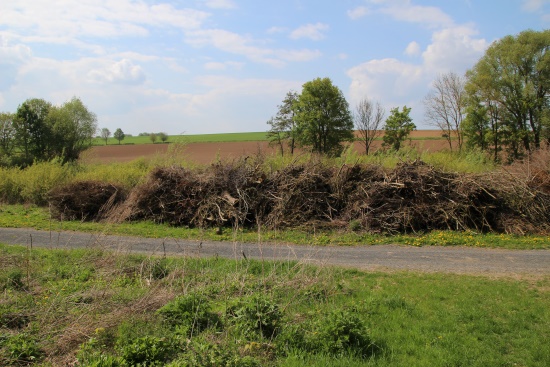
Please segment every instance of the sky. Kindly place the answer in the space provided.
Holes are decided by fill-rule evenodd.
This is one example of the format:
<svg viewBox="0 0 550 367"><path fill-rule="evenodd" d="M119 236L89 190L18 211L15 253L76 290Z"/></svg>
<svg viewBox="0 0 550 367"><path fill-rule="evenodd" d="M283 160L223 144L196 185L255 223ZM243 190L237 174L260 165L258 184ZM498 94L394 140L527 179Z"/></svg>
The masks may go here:
<svg viewBox="0 0 550 367"><path fill-rule="evenodd" d="M327 77L343 91L352 111L359 101L366 98L380 103L388 110L406 105L412 108L411 116L419 129L430 129L424 118L423 101L437 75L452 71L462 75L476 63L491 43L507 35L515 35L526 29L541 30L550 28L550 0L271 0L1 0L0 5L0 112L13 112L28 98L41 98L58 105L77 96L97 116L99 128L120 129L129 134L164 131L169 134L197 134L265 131L270 127L266 123L277 111L277 107L290 90L300 92L304 83L319 77Z"/></svg>

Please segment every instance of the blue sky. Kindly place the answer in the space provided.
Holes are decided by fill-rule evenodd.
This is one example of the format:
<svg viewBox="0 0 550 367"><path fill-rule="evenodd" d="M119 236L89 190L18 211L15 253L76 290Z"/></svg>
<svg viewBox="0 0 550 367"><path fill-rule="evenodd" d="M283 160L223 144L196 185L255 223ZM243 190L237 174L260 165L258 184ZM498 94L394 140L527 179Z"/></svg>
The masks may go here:
<svg viewBox="0 0 550 367"><path fill-rule="evenodd" d="M419 128L431 128L425 123L422 101L430 89L430 84L438 74L452 71L461 74L473 66L492 42L504 36L528 29L541 30L550 27L550 0L453 0L445 1L411 0L282 0L274 1L252 0L78 0L6 0L0 2L0 111L14 112L26 98L43 98L58 105L75 96L80 97L90 110L97 114L99 127L120 128L129 133L165 131L170 134L263 131L267 129L266 123L289 90L301 91L303 83L318 77L329 77L344 93L352 109L362 97L378 101L387 109L405 105L412 107L412 118Z"/></svg>

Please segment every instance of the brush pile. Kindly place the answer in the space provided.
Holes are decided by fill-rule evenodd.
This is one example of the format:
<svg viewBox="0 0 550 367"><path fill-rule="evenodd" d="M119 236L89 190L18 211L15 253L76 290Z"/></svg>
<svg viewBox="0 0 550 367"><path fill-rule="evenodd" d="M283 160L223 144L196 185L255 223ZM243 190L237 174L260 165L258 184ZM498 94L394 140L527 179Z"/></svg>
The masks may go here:
<svg viewBox="0 0 550 367"><path fill-rule="evenodd" d="M251 227L259 225L269 228L345 227L354 220L366 231L381 233L410 233L437 230L470 230L514 233L547 232L550 226L550 195L545 184L529 185L525 179L503 175L475 175L444 172L420 161L402 163L392 170L383 170L380 166L348 165L331 167L318 163L293 164L267 174L261 163L242 160L215 164L201 170L190 170L180 167L160 167L153 170L145 183L134 188L124 202L112 208L107 219L111 221L146 220L178 226L207 227ZM77 190L81 182L51 193L51 205L66 217L93 220L103 219L104 207L111 207L116 200L112 196L89 195L87 188L85 197ZM86 208L93 203L101 209L94 211ZM70 199L72 191L77 198Z"/></svg>
<svg viewBox="0 0 550 367"><path fill-rule="evenodd" d="M63 186L51 190L48 195L53 217L62 220L98 221L104 219L112 209L124 201L126 197L124 190L120 187L116 185L97 181L79 181Z"/></svg>

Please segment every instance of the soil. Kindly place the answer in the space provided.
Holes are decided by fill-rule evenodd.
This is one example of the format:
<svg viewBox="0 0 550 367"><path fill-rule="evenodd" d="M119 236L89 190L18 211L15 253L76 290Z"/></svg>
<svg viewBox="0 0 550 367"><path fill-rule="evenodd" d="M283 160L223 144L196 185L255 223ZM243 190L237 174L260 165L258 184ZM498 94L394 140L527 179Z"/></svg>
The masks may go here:
<svg viewBox="0 0 550 367"><path fill-rule="evenodd" d="M189 143L184 148L184 154L188 160L200 164L210 164L218 158L228 159L237 158L244 155L252 155L258 152L268 153L266 154L277 152L276 148L269 145L267 141L251 141L247 142ZM133 160L139 158L153 158L160 155L166 154L171 144L139 144L137 145L117 145L95 146L86 152L83 159L88 162L124 162ZM422 131L414 131L411 135L412 140L405 142L404 145L411 145L423 151L437 151L448 148L447 140L441 139L441 132L436 130L424 130ZM355 142L354 147L358 152L362 152L365 146L360 142ZM381 141L375 141L372 148L373 152L381 147Z"/></svg>
<svg viewBox="0 0 550 367"><path fill-rule="evenodd" d="M413 271L431 273L435 272L479 275L491 277L542 278L550 276L550 250L511 250L462 247L445 247L435 246L417 247L393 245L369 245L349 247L323 246L302 246L287 244L191 241L174 238L155 239L124 236L110 236L99 234L72 232L54 232L25 229L0 228L0 243L57 249L78 248L98 248L112 250L122 253L142 253L159 255L221 257L243 260L251 259L268 260L294 260L304 263L317 265L350 267L368 271Z"/></svg>

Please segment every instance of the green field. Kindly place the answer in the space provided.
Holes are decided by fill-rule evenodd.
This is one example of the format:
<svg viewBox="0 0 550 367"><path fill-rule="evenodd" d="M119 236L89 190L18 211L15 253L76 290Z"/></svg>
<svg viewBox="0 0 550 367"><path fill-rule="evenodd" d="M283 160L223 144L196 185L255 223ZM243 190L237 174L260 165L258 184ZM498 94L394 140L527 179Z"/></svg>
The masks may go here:
<svg viewBox="0 0 550 367"><path fill-rule="evenodd" d="M404 273L383 274L328 267L315 267L292 261L267 262L210 258L162 258L106 252L99 249L77 250L43 250L0 245L0 366L53 366L68 365L78 361L77 366L352 366L517 366L544 367L550 365L550 308L549 277L514 279L490 279L478 276Z"/></svg>
<svg viewBox="0 0 550 367"><path fill-rule="evenodd" d="M249 132L247 133L235 133L213 134L180 135L170 135L168 141L170 143L178 142L185 143L199 143L222 142L232 142L255 141L267 141L266 132ZM130 136L121 141L122 145L131 144L150 144L152 143L149 136ZM105 145L105 140L101 138L93 138L93 145ZM108 139L108 145L117 145L118 141L112 137ZM156 144L161 144L160 140L157 139Z"/></svg>

